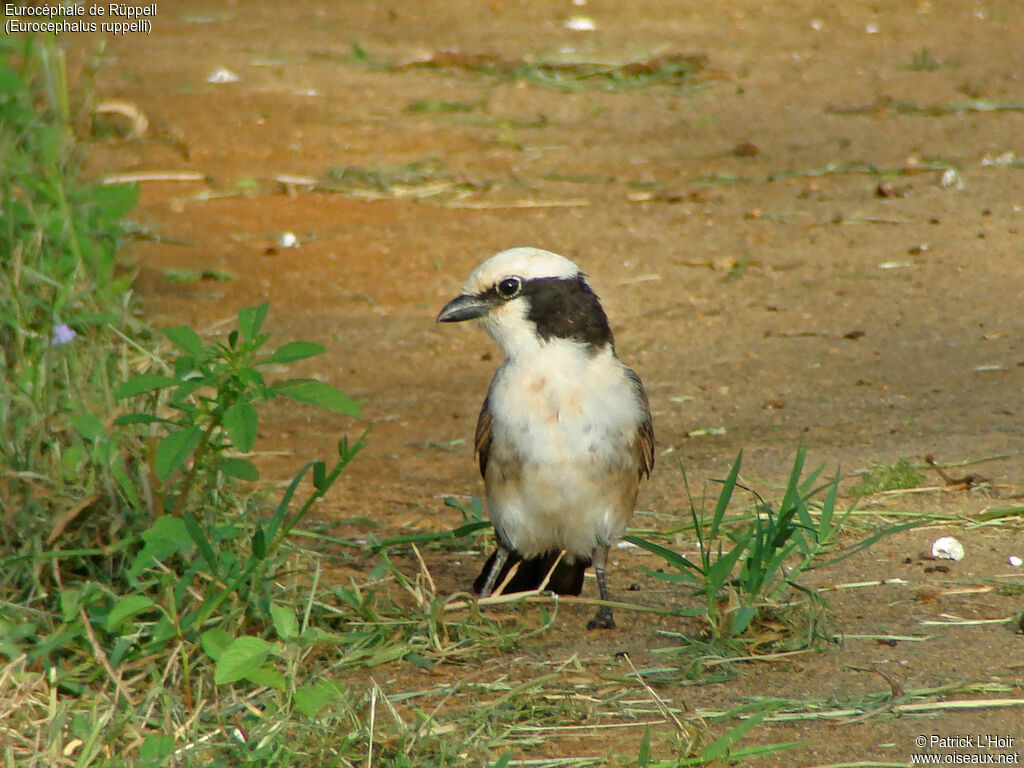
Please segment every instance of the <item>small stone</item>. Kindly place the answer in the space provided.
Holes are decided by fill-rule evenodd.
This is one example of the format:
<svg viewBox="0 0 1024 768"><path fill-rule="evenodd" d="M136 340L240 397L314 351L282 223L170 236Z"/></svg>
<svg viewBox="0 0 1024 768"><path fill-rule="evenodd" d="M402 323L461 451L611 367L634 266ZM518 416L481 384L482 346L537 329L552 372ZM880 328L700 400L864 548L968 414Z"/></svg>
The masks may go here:
<svg viewBox="0 0 1024 768"><path fill-rule="evenodd" d="M594 31L598 28L595 20L586 16L572 16L564 22L564 28L574 31Z"/></svg>
<svg viewBox="0 0 1024 768"><path fill-rule="evenodd" d="M941 559L959 561L964 558L965 552L963 545L956 539L952 537L941 537L933 542L931 548L931 554L934 559Z"/></svg>
<svg viewBox="0 0 1024 768"><path fill-rule="evenodd" d="M962 189L963 183L958 172L954 168L949 168L942 173L939 179L939 186L944 189L951 190Z"/></svg>
<svg viewBox="0 0 1024 768"><path fill-rule="evenodd" d="M225 68L221 68L213 72L206 79L208 83L219 84L234 83L240 81L241 78L235 73Z"/></svg>

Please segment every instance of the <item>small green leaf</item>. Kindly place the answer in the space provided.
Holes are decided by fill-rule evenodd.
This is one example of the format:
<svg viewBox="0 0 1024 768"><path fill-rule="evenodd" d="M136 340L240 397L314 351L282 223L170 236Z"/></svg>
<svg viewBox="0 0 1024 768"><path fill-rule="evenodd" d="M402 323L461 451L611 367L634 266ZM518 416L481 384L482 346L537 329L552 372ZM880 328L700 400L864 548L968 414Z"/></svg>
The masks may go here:
<svg viewBox="0 0 1024 768"><path fill-rule="evenodd" d="M294 699L297 709L309 718L315 717L326 707L333 702L344 698L346 691L343 685L334 681L326 680L321 680L315 683L303 685L296 689Z"/></svg>
<svg viewBox="0 0 1024 768"><path fill-rule="evenodd" d="M191 540L183 522L180 518L165 515L157 518L149 529L140 534L147 545L163 541L172 544L180 549L191 544Z"/></svg>
<svg viewBox="0 0 1024 768"><path fill-rule="evenodd" d="M163 561L177 553L190 551L194 545L182 519L170 516L161 516L154 521L152 526L140 535L145 543L126 575L130 581L135 581L144 570L152 566L154 561Z"/></svg>
<svg viewBox="0 0 1024 768"><path fill-rule="evenodd" d="M107 437L106 430L98 417L90 413L83 413L71 417L71 424L81 437L88 441L93 442Z"/></svg>
<svg viewBox="0 0 1024 768"><path fill-rule="evenodd" d="M105 631L112 633L118 630L124 621L155 606L154 600L142 595L129 595L118 600L108 615L105 624Z"/></svg>
<svg viewBox="0 0 1024 768"><path fill-rule="evenodd" d="M285 689L286 685L285 678L277 668L268 664L264 664L252 672L246 675L245 679L257 686L263 686L275 689L281 691Z"/></svg>
<svg viewBox="0 0 1024 768"><path fill-rule="evenodd" d="M315 343L303 341L296 341L287 343L276 350L263 360L262 359L261 364L273 363L288 363L320 355L326 353L326 348L321 345Z"/></svg>
<svg viewBox="0 0 1024 768"><path fill-rule="evenodd" d="M224 629L220 627L214 627L202 633L200 637L200 644L206 654L215 661L219 659L223 651L232 643L233 639L231 635Z"/></svg>
<svg viewBox="0 0 1024 768"><path fill-rule="evenodd" d="M189 355L198 358L202 358L206 356L206 349L196 331L188 326L177 326L168 328L162 329L162 333L177 347Z"/></svg>
<svg viewBox="0 0 1024 768"><path fill-rule="evenodd" d="M174 375L181 383L178 389L178 393L188 383L202 380L195 378L190 378L190 374L196 371L199 364L196 357L188 355L181 355L173 360ZM182 396L176 393L176 397Z"/></svg>
<svg viewBox="0 0 1024 768"><path fill-rule="evenodd" d="M274 627L277 634L282 640L289 641L296 639L299 633L298 624L294 611L287 608L276 603L272 603L270 607L270 612Z"/></svg>
<svg viewBox="0 0 1024 768"><path fill-rule="evenodd" d="M249 307L241 309L238 314L238 325L239 329L246 340L250 341L254 340L259 333L261 329L269 310L269 301L254 307Z"/></svg>
<svg viewBox="0 0 1024 768"><path fill-rule="evenodd" d="M204 377L199 376L192 378L183 378L173 393L170 399L170 404L174 407L182 410L186 410L188 406L188 402L191 395L207 384L215 385L215 382L208 382ZM187 358L179 358L179 362Z"/></svg>
<svg viewBox="0 0 1024 768"><path fill-rule="evenodd" d="M115 396L120 399L131 397L143 393L169 387L179 383L178 379L167 376L154 374L139 374L117 386L115 390Z"/></svg>
<svg viewBox="0 0 1024 768"><path fill-rule="evenodd" d="M309 379L295 379L276 383L273 388L278 393L297 401L314 405L339 413L359 418L360 412L357 404L342 392L326 382Z"/></svg>
<svg viewBox="0 0 1024 768"><path fill-rule="evenodd" d="M250 452L253 448L257 435L259 418L256 410L247 400L240 400L225 411L222 422L235 448L243 452Z"/></svg>
<svg viewBox="0 0 1024 768"><path fill-rule="evenodd" d="M80 463L84 460L85 452L84 444L79 442L67 446L63 452L61 458L61 463L63 467L73 473L78 473Z"/></svg>
<svg viewBox="0 0 1024 768"><path fill-rule="evenodd" d="M248 367L245 367L238 370L237 377L240 382L248 387L255 388L262 388L266 386L263 377L257 369Z"/></svg>
<svg viewBox="0 0 1024 768"><path fill-rule="evenodd" d="M74 620L83 603L83 595L80 589L71 588L61 590L59 595L62 613L65 622L70 622Z"/></svg>
<svg viewBox="0 0 1024 768"><path fill-rule="evenodd" d="M163 482L177 469L181 468L185 462L198 445L202 436L202 431L197 425L192 427L174 432L163 438L157 448L155 454L155 471L158 479Z"/></svg>
<svg viewBox="0 0 1024 768"><path fill-rule="evenodd" d="M221 652L216 662L214 682L219 685L235 682L249 676L261 667L269 654L275 649L274 645L256 637L244 636L236 639L226 648Z"/></svg>
<svg viewBox="0 0 1024 768"><path fill-rule="evenodd" d="M251 482L259 481L259 472L253 463L246 459L234 457L218 457L218 467L225 476Z"/></svg>
<svg viewBox="0 0 1024 768"><path fill-rule="evenodd" d="M167 764L167 760L175 746L175 740L173 734L152 734L146 737L139 749L137 768L159 768Z"/></svg>

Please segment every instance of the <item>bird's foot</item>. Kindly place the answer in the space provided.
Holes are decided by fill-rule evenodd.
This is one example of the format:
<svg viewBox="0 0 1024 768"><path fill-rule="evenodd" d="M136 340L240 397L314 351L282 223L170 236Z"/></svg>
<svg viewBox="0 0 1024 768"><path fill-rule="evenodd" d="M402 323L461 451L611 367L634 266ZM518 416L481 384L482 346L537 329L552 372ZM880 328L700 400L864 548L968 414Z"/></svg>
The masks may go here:
<svg viewBox="0 0 1024 768"><path fill-rule="evenodd" d="M588 623L586 627L588 630L601 629L615 629L616 625L613 616L612 609L603 606L598 609L596 614Z"/></svg>

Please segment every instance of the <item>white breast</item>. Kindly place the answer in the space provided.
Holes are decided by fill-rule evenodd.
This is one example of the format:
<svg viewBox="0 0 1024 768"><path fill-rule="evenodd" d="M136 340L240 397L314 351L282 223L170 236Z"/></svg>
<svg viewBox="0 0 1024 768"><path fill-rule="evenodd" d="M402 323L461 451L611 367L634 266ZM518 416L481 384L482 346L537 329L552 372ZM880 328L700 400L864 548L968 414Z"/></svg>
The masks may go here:
<svg viewBox="0 0 1024 768"><path fill-rule="evenodd" d="M644 407L624 367L609 348L591 356L584 345L565 340L553 340L531 354L506 360L494 377L489 398L493 422L486 478L489 511L496 528L515 549L527 557L563 547L571 557L589 557L596 544L609 545L622 533L635 504L639 468L633 448L639 426L644 417Z"/></svg>

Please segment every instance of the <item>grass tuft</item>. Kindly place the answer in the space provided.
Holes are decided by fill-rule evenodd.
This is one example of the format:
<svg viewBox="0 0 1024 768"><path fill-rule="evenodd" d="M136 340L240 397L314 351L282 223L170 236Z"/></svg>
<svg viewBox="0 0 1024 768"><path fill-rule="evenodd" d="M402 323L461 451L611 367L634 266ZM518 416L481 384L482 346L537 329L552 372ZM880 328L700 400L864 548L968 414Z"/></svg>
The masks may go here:
<svg viewBox="0 0 1024 768"><path fill-rule="evenodd" d="M145 333L133 316L129 276L121 272L115 255L125 233L120 221L137 200L137 188L131 185L102 186L78 181L79 157L71 126L78 121L68 102L63 54L56 46L5 38L0 45L0 201L0 353L0 467L0 556L37 551L53 541L82 544L76 529L108 526L105 538L131 528L130 489L135 481L131 440L124 443L111 434L108 414L114 410L113 383L124 373L133 351L125 339Z"/></svg>
<svg viewBox="0 0 1024 768"><path fill-rule="evenodd" d="M857 489L858 494L865 495L887 491L915 488L924 481L924 473L908 460L902 457L895 462L889 464L878 462L874 463L866 476Z"/></svg>
<svg viewBox="0 0 1024 768"><path fill-rule="evenodd" d="M635 536L624 537L629 541L660 556L675 571L665 572L642 569L651 577L695 590L704 603L701 610L712 645L730 652L759 653L796 650L831 641L833 635L828 607L821 595L804 587L797 581L803 572L839 561L872 544L885 535L919 525L919 521L890 526L843 550L837 550L837 535L854 509L837 512L838 472L831 480L817 486L822 467L804 476L806 452L802 445L797 451L787 485L777 508L755 493L754 514L738 525L728 523L727 514L736 489L749 490L738 481L742 454L735 460L710 513L696 505L682 464L683 484L690 502L690 516L697 539L698 557L696 561L665 547ZM816 514L811 514L812 503L817 503Z"/></svg>

